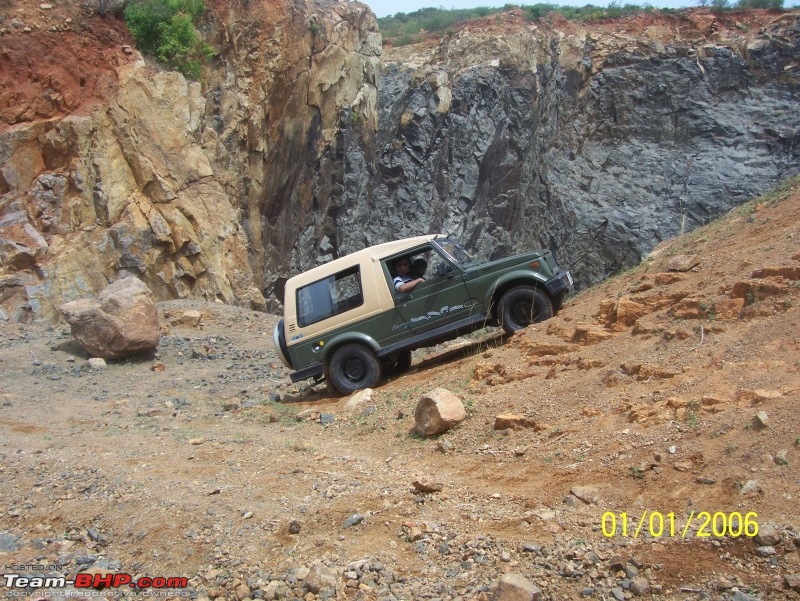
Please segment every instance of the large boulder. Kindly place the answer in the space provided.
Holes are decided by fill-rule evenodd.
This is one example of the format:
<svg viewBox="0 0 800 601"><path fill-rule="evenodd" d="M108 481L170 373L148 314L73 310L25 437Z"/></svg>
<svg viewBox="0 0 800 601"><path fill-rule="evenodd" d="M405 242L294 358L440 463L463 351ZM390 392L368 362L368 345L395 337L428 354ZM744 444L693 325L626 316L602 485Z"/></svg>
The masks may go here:
<svg viewBox="0 0 800 601"><path fill-rule="evenodd" d="M116 281L108 286L92 299L82 299L64 304L58 309L70 325L73 336L90 355L107 359L117 359L155 348L160 338L157 309L151 292L144 283L134 277L128 277Z"/></svg>
<svg viewBox="0 0 800 601"><path fill-rule="evenodd" d="M422 396L415 409L415 427L418 433L424 436L432 436L446 432L461 422L466 418L466 411L460 399L449 391L443 388L437 388Z"/></svg>

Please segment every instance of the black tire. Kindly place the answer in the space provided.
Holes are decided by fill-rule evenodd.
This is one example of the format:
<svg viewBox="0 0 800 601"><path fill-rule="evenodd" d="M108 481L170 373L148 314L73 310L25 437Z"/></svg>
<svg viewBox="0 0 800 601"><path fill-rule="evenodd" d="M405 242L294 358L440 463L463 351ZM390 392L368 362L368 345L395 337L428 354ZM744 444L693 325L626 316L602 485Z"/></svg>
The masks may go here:
<svg viewBox="0 0 800 601"><path fill-rule="evenodd" d="M347 344L335 350L328 363L326 374L328 382L340 393L344 395L349 394L357 390L375 386L381 380L381 364L370 349L360 344Z"/></svg>
<svg viewBox="0 0 800 601"><path fill-rule="evenodd" d="M530 286L519 286L512 288L503 295L498 306L498 315L503 328L509 334L526 327L532 323L543 321L553 316L553 306L548 296L537 288Z"/></svg>

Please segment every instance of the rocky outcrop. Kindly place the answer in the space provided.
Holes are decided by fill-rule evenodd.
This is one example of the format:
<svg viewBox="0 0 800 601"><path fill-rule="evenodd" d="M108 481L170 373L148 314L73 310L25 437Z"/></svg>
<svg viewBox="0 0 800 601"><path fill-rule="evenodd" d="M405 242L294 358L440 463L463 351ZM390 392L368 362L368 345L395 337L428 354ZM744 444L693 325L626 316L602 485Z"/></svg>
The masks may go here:
<svg viewBox="0 0 800 601"><path fill-rule="evenodd" d="M0 255L3 259L0 296L11 319L54 318L55 305L96 293L110 281L131 273L142 279L159 299L194 297L263 306L263 298L253 283L248 264L247 242L227 195L213 175L211 164L196 139L205 102L198 84L189 84L179 73L152 73L140 62L122 74L119 92L104 111L47 120L12 129L3 136L0 154L8 187L0 202Z"/></svg>
<svg viewBox="0 0 800 601"><path fill-rule="evenodd" d="M251 7L221 3L219 12L210 14L208 36L221 50L206 80L205 91L176 73L152 71L140 60L127 60L130 50L123 39L95 36L82 45L68 45L62 49L68 67L72 58L90 53L124 57L114 66L89 62L83 81L93 80L95 66L111 83L103 103L76 101L46 112L0 113L7 124L0 132L0 319L56 319L58 304L94 294L109 282L129 274L141 278L159 299L198 298L266 309L260 288L272 289L281 264L284 272L304 224L311 221L319 208L309 192L321 158L336 141L341 109L358 116L366 131L374 130L377 75L381 40L372 14L363 5L327 5L315 8L299 2L274 2ZM3 55L20 72L24 67L24 52ZM14 104L8 85L0 96L0 107ZM23 34L7 36L13 47Z"/></svg>
<svg viewBox="0 0 800 601"><path fill-rule="evenodd" d="M459 29L431 43L385 51L375 99L374 80L379 51L373 23L350 5L316 13L295 27L299 47L311 47L311 66L325 76L301 69L291 93L279 69L268 110L273 119L265 123L262 99L234 109L220 86L217 120L220 137L213 165L230 164L246 176L243 192L230 177L231 197L241 198L242 221L252 248L251 266L270 308L278 308L286 277L369 245L421 233L450 232L481 258L492 259L534 247L550 247L576 274L582 287L638 262L658 241L702 224L800 170L797 140L800 118L793 104L800 89L800 16L750 11L746 25L729 16L697 11L597 24L577 24L559 20L530 23L516 10ZM341 54L339 43L362 27L360 53L326 97L353 100L315 118L317 106L334 106L305 91L313 81L333 81L342 71L333 57ZM242 51L227 60L239 70L249 61ZM266 98L264 92L252 87L237 97ZM275 97L301 99L276 104ZM287 113L296 101L302 108Z"/></svg>
<svg viewBox="0 0 800 601"><path fill-rule="evenodd" d="M54 6L54 12L72 7L71 17L46 31L24 13L34 31L4 30L0 102L0 319L54 319L58 304L91 295L125 274L142 278L158 299L197 298L278 310L288 276L368 245L420 233L449 231L481 258L491 259L533 247L552 248L584 286L634 264L659 241L703 223L800 170L798 94L800 90L800 14L758 11L718 15L699 10L599 23L526 20L518 10L456 28L439 39L382 53L377 23L367 7L356 2L273 0L259 3L214 2L202 30L217 52L199 84L146 68L117 21L92 16L92 34L76 42L78 10L70 4ZM55 75L25 58L39 54L22 39L45 45L61 41L64 69Z"/></svg>
<svg viewBox="0 0 800 601"><path fill-rule="evenodd" d="M342 180L348 178L345 149L352 146L371 157L377 120L377 81L380 70L381 38L374 16L366 6L355 2L322 1L312 4L295 0L264 3L251 8L228 2L217 12L209 37L220 50L219 65L208 74L206 122L203 145L214 166L215 173L235 205L251 251L249 263L257 286L264 292L271 310L281 306L284 282L289 276L333 257L334 247L338 252L336 216L348 207L342 206Z"/></svg>
<svg viewBox="0 0 800 601"><path fill-rule="evenodd" d="M561 263L572 268L582 287L635 264L661 240L703 224L800 170L800 115L795 106L800 87L800 20L797 13L762 15L762 24L751 27L734 21L748 15L716 16L699 12L594 25L559 22L526 23L517 12L505 13L503 23L491 21L446 36L434 47L406 47L386 52L379 87L380 122L375 163L370 163L360 148L349 148L344 160L353 169L342 185L341 210L335 217L340 253L393 237L440 231L451 232L482 258L495 258L540 245L555 250ZM692 20L699 14L709 17L711 23Z"/></svg>

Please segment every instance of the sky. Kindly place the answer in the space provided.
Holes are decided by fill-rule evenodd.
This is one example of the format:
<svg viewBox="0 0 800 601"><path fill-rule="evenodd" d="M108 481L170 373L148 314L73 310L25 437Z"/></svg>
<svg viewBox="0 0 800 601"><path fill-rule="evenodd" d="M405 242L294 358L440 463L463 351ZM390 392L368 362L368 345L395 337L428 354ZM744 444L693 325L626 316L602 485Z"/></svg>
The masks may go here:
<svg viewBox="0 0 800 601"><path fill-rule="evenodd" d="M377 17L391 16L399 12L412 12L427 7L434 7L448 9L474 8L483 6L496 7L501 7L509 3L531 5L543 2L550 3L562 6L583 6L587 4L593 4L599 6L608 6L608 0L521 0L514 2L507 0L454 0L444 3L428 0L405 0L401 2L397 0L359 0L371 7ZM648 1L630 0L621 0L617 3L623 5L628 3L644 5L648 4L655 7L664 8L677 8L690 7L699 5L698 0L652 0ZM789 6L793 3L786 0L785 5Z"/></svg>

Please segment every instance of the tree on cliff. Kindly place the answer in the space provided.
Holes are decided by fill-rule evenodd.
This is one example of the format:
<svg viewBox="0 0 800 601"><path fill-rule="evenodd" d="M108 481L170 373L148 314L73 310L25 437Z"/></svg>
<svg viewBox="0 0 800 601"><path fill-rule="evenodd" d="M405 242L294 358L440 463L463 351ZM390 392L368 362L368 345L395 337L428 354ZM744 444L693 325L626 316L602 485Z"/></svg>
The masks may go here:
<svg viewBox="0 0 800 601"><path fill-rule="evenodd" d="M195 79L199 78L201 59L212 51L202 40L194 25L205 10L204 0L134 0L125 9L124 14L126 23L134 37L138 49L144 53L155 57L170 69L178 70L185 75Z"/></svg>

